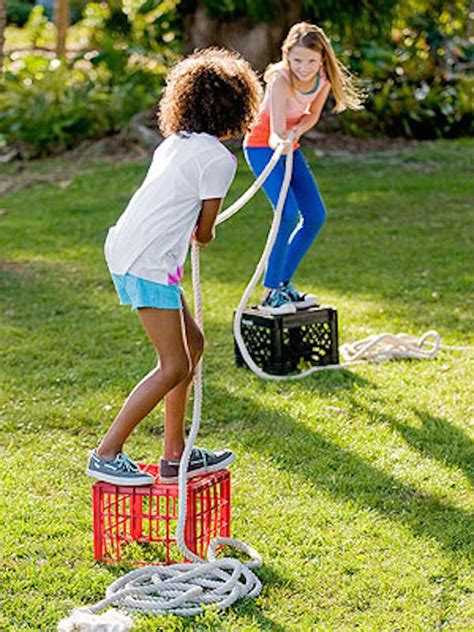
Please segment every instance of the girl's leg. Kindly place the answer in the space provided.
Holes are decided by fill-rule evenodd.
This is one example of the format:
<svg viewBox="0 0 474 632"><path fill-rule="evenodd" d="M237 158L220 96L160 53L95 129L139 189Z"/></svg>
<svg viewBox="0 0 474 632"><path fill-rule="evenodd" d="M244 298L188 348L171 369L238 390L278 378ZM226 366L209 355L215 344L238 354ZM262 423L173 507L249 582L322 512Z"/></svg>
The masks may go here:
<svg viewBox="0 0 474 632"><path fill-rule="evenodd" d="M202 355L204 347L204 337L199 327L191 314L186 302L182 296L183 306L183 315L188 352L191 363L191 370L188 376L165 396L164 454L164 459L175 460L180 460L184 448L185 440L185 414L192 386L194 371Z"/></svg>
<svg viewBox="0 0 474 632"><path fill-rule="evenodd" d="M179 384L188 378L191 369L191 365L185 333L185 325L184 316L180 310L147 308L142 308L137 311L141 321L159 357L160 364L141 380L130 394L106 435L97 449L98 454L106 460L111 460L121 451L125 441L136 426L157 404L163 398Z"/></svg>
<svg viewBox="0 0 474 632"><path fill-rule="evenodd" d="M199 327L195 321L185 301L183 297L183 315L188 353L191 364L191 370L187 377L170 391L165 397L165 422L164 455L159 464L159 480L164 483L177 483L180 463L185 443L185 415L193 380L194 370L201 358L204 348L204 337ZM208 450L194 446L190 456L188 467L188 476L191 477L224 469L233 463L236 455L230 450Z"/></svg>
<svg viewBox="0 0 474 632"><path fill-rule="evenodd" d="M323 201L314 178L300 150L297 150L294 155L293 173L291 182L291 186L301 214L301 220L290 237L282 272L282 282L289 282L301 261L308 251L326 220L326 212Z"/></svg>
<svg viewBox="0 0 474 632"><path fill-rule="evenodd" d="M288 242L298 220L298 203L290 185L283 210L280 227L268 261L264 282L266 288L278 288L283 279L283 267L287 256ZM284 176L285 166L285 157L281 157L262 186L274 209L276 208ZM256 176L261 173L273 154L271 149L263 147L254 148L250 147L245 149L246 160Z"/></svg>

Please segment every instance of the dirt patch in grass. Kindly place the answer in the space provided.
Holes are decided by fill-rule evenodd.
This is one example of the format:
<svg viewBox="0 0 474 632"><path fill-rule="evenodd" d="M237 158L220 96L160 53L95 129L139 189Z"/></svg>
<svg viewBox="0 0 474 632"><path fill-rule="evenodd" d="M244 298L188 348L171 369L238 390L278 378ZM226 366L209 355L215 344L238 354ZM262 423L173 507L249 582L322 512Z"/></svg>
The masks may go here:
<svg viewBox="0 0 474 632"><path fill-rule="evenodd" d="M93 172L98 162L116 164L139 161L146 161L151 155L151 151L145 149L136 142L129 141L121 135L117 135L96 141L85 141L73 150L65 152L61 155L32 160L16 159L5 165L0 165L0 196L26 188L40 184L54 185L64 189L72 182L75 176Z"/></svg>
<svg viewBox="0 0 474 632"><path fill-rule="evenodd" d="M1 167L3 173L0 182L0 196L39 184L54 185L66 189L76 175L91 172L95 162L106 162L114 164L148 161L154 149L144 147L123 133L96 141L85 141L75 149L53 157L30 160L16 159ZM303 148L312 148L322 156L326 155L342 159L356 156L363 160L365 155L377 152L396 152L416 147L420 143L403 138L391 139L376 138L360 139L336 133L321 133L315 130L306 135L302 142ZM240 142L229 144L233 151L240 149Z"/></svg>
<svg viewBox="0 0 474 632"><path fill-rule="evenodd" d="M349 153L357 154L378 151L388 151L399 150L416 147L420 142L404 138L358 138L337 133L323 133L313 130L306 134L302 141L302 147L308 146L318 148L329 154L343 151Z"/></svg>
<svg viewBox="0 0 474 632"><path fill-rule="evenodd" d="M11 261L0 259L0 271L10 273L22 273L27 268L27 264L23 262L19 262Z"/></svg>

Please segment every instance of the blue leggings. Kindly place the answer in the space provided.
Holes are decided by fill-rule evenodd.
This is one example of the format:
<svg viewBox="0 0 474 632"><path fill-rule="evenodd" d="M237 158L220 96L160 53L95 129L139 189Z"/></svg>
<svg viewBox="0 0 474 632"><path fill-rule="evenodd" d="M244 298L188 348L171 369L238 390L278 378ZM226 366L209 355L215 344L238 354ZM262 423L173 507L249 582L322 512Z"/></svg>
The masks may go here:
<svg viewBox="0 0 474 632"><path fill-rule="evenodd" d="M326 219L326 210L316 183L308 166L299 148L294 152L292 177L282 215L281 223L268 263L264 280L264 286L270 288L277 288L282 284L290 281L299 264L316 238ZM276 208L284 176L286 156L282 156L262 186L274 209ZM273 149L265 147L245 147L244 151L247 162L256 176L261 173L273 154Z"/></svg>

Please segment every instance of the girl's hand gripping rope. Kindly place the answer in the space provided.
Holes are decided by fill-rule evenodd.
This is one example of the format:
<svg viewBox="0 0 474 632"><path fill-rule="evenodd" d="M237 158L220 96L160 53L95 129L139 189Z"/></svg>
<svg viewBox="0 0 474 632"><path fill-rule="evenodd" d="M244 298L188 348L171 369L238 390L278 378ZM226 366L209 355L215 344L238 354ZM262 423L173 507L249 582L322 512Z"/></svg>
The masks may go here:
<svg viewBox="0 0 474 632"><path fill-rule="evenodd" d="M270 147L275 150L280 146L283 146L282 154L288 154L288 153L292 146L292 144L289 138L284 138L280 137L277 133L273 132L270 136L269 143Z"/></svg>

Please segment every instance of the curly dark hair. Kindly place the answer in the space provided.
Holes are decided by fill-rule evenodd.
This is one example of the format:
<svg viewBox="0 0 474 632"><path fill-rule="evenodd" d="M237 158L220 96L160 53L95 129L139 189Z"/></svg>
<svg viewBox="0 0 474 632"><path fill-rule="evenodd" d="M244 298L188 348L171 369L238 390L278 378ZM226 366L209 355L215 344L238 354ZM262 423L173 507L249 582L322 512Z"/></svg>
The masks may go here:
<svg viewBox="0 0 474 632"><path fill-rule="evenodd" d="M158 114L160 131L166 136L183 131L209 134L219 138L243 136L255 122L262 97L262 88L255 72L247 61L238 53L225 49L213 47L197 51L179 62L171 69L167 77L167 83L160 102Z"/></svg>

